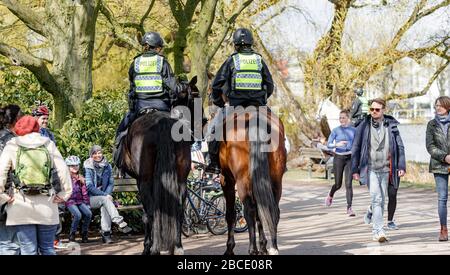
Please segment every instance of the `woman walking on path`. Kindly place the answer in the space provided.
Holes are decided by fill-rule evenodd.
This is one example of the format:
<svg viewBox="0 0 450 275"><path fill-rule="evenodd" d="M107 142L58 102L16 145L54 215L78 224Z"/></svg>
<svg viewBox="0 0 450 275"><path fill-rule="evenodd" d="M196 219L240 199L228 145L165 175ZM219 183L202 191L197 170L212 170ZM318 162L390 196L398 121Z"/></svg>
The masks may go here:
<svg viewBox="0 0 450 275"><path fill-rule="evenodd" d="M448 183L449 178L450 150L450 136L449 132L450 118L449 114L450 108L450 98L447 96L441 96L435 100L435 108L436 114L435 118L428 122L426 133L426 144L427 150L431 156L430 163L430 172L434 174L436 185L436 190L438 194L438 212L441 226L439 238L439 241L448 241L447 216Z"/></svg>
<svg viewBox="0 0 450 275"><path fill-rule="evenodd" d="M353 195L351 169L351 150L356 129L350 125L349 113L346 109L340 112L339 119L341 125L333 130L329 138L327 147L330 149L334 149L336 154L334 158L333 163L335 178L335 183L332 187L325 201L326 206L331 206L335 192L341 188L345 170L345 181L347 205L347 214L352 217L356 215L355 214L352 209L352 201Z"/></svg>

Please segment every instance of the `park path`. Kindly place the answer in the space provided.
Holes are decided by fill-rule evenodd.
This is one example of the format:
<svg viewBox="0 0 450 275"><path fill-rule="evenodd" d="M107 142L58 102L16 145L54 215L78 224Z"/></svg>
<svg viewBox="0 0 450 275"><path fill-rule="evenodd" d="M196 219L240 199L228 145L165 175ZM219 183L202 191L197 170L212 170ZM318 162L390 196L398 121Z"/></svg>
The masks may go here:
<svg viewBox="0 0 450 275"><path fill-rule="evenodd" d="M330 189L330 184L320 180L313 179L308 181L285 180L280 204L281 216L279 227L278 241L280 254L299 255L311 254L315 255L338 254L450 254L450 242L437 243L439 224L437 212L437 195L433 190L410 188L401 188L398 193L398 201L395 219L399 226L399 230L387 232L390 242L382 244L372 241L371 227L363 223L363 216L369 202L369 195L366 186L354 185L354 193L353 208L357 217L348 217L346 213L345 190L341 189L337 192L332 206L328 208L324 206L324 199ZM123 236L112 245L102 245L98 239L93 239L91 243L70 249L58 251L58 254L86 254L103 255L108 254L133 255L140 254L142 250L143 236ZM183 238L183 243L186 255L221 255L225 251L226 235L216 236L209 234L199 234L188 238ZM248 245L248 232L236 234L236 242L235 253L239 255L247 255Z"/></svg>

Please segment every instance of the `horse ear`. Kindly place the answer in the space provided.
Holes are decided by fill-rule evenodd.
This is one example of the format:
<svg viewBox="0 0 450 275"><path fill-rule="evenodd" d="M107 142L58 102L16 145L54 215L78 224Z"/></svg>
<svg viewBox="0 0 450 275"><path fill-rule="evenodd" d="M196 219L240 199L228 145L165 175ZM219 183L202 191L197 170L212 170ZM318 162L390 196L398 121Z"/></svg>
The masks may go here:
<svg viewBox="0 0 450 275"><path fill-rule="evenodd" d="M196 85L197 81L197 76L194 76L189 83L189 84L194 85Z"/></svg>

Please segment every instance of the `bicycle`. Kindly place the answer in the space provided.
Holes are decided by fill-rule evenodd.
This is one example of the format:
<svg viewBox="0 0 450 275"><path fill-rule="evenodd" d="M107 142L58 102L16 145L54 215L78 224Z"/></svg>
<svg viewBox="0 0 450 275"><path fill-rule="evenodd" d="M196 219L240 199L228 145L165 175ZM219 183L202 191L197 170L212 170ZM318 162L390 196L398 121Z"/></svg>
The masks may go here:
<svg viewBox="0 0 450 275"><path fill-rule="evenodd" d="M201 233L201 226L206 226L210 232L216 235L224 234L227 229L225 218L225 210L226 208L222 190L213 185L208 186L208 182L202 181L188 181L187 190L187 196L185 204L184 216L182 228L182 233L187 237L191 236L194 233Z"/></svg>
<svg viewBox="0 0 450 275"><path fill-rule="evenodd" d="M194 233L206 233L201 231L201 226L206 226L211 233L216 235L220 235L227 232L227 224L225 218L226 204L221 187L218 181L219 175L204 172L205 164L193 161L196 170L198 170L198 176L188 180L187 185L187 199L185 205L184 216L182 230L183 234L188 237ZM236 197L236 221L235 232L245 232L248 228L243 213L243 206L238 197Z"/></svg>

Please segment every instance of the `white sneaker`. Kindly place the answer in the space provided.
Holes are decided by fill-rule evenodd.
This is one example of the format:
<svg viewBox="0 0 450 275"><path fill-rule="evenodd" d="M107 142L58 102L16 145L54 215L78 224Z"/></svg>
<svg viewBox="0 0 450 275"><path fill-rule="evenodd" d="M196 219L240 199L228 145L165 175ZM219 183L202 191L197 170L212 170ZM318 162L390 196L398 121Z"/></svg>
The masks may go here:
<svg viewBox="0 0 450 275"><path fill-rule="evenodd" d="M382 243L388 241L388 240L385 233L383 231L379 231L381 232L375 233L373 236L373 240L375 241L379 241L377 242Z"/></svg>
<svg viewBox="0 0 450 275"><path fill-rule="evenodd" d="M132 231L132 228L128 226L126 222L122 221L119 225L119 231L125 234L126 234Z"/></svg>

